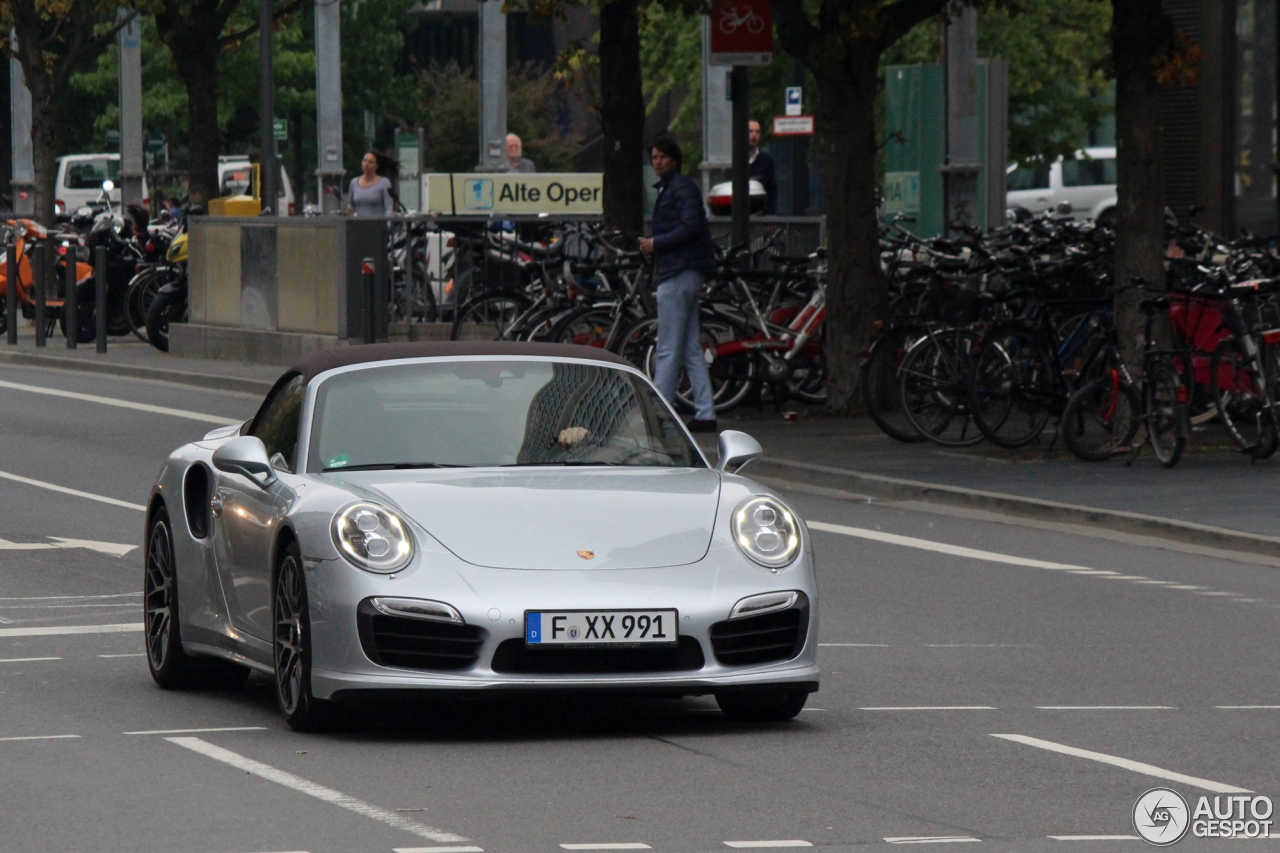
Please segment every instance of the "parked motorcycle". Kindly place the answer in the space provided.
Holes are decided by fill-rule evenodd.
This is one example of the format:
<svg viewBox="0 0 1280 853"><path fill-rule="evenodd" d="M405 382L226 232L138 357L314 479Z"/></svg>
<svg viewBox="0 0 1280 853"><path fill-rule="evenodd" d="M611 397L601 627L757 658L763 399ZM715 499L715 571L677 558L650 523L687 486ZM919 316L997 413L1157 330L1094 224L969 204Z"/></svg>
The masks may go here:
<svg viewBox="0 0 1280 853"><path fill-rule="evenodd" d="M164 353L169 351L169 327L172 322L187 322L189 313L187 263L188 259L188 235L185 231L172 241L166 255L166 272L168 279L157 291L147 313L146 326L147 338L152 345Z"/></svg>
<svg viewBox="0 0 1280 853"><path fill-rule="evenodd" d="M58 296L65 280L65 269L69 257L75 265L77 281L91 279L93 268L80 260L82 249L80 235L71 232L51 233L36 221L25 219L8 221L14 237L14 254L17 261L16 295L20 315L28 320L35 317L35 283L32 255L44 242L53 242L57 252L52 270L46 273L45 334L52 334L54 328L60 321L65 334L64 299ZM0 255L0 335L8 330L7 303L3 296L8 290L8 253L3 251Z"/></svg>

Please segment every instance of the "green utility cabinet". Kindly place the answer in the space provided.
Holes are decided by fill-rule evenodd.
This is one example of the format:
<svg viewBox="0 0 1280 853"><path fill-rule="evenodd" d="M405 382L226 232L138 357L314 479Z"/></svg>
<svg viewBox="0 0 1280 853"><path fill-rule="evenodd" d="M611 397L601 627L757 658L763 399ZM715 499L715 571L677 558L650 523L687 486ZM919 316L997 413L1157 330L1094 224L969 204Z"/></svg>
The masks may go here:
<svg viewBox="0 0 1280 853"><path fill-rule="evenodd" d="M944 164L946 119L944 70L941 64L888 66L885 73L884 172L882 214L886 222L900 212L918 220L909 230L923 237L940 236L944 230L944 192L942 168ZM984 230L1002 225L1004 220L1007 149L1007 61L1000 59L980 59L978 70L978 150L985 153L979 176L979 201L969 224Z"/></svg>

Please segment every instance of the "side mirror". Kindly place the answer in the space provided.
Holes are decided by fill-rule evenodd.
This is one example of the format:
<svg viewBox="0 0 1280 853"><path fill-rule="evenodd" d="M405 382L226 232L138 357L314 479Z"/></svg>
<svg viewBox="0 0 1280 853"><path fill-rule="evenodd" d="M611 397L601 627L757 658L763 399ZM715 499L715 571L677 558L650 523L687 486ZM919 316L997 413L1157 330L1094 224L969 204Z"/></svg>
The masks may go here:
<svg viewBox="0 0 1280 853"><path fill-rule="evenodd" d="M103 181L102 186L103 191L108 193L114 190L115 187L114 182L109 179Z"/></svg>
<svg viewBox="0 0 1280 853"><path fill-rule="evenodd" d="M249 479L261 488L265 489L277 479L263 442L255 436L242 436L231 440L214 452L212 459L214 467L225 473L238 474Z"/></svg>
<svg viewBox="0 0 1280 853"><path fill-rule="evenodd" d="M718 439L719 460L717 464L717 470L727 473L736 473L749 463L763 456L763 449L756 440L744 432L733 430L727 430L720 433Z"/></svg>

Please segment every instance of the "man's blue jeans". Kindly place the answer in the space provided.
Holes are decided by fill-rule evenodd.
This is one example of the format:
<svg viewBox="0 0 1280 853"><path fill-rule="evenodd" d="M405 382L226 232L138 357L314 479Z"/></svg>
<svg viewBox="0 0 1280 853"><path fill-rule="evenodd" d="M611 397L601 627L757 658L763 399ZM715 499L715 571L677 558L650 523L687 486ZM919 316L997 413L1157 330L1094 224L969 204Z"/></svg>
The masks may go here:
<svg viewBox="0 0 1280 853"><path fill-rule="evenodd" d="M675 404L681 367L688 374L692 388L696 419L709 421L715 419L712 389L708 370L701 344L698 312L699 296L705 279L698 271L686 270L659 284L657 290L658 321L655 384L668 403Z"/></svg>

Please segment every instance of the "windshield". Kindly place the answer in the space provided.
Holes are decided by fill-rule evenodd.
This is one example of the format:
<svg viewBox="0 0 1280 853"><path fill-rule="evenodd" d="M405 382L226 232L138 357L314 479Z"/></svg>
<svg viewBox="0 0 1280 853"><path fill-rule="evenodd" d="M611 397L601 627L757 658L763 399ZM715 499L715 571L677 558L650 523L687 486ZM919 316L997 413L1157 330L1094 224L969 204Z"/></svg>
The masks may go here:
<svg viewBox="0 0 1280 853"><path fill-rule="evenodd" d="M631 373L612 367L560 362L481 360L382 366L346 372L324 381L317 392L308 464L310 472L371 468L545 465L613 465L667 467L706 467L672 413L650 385Z"/></svg>
<svg viewBox="0 0 1280 853"><path fill-rule="evenodd" d="M97 158L90 160L74 160L68 161L64 179L64 186L69 189L84 189L101 190L103 182L109 179L115 181L118 177L120 164L118 159L102 158Z"/></svg>

